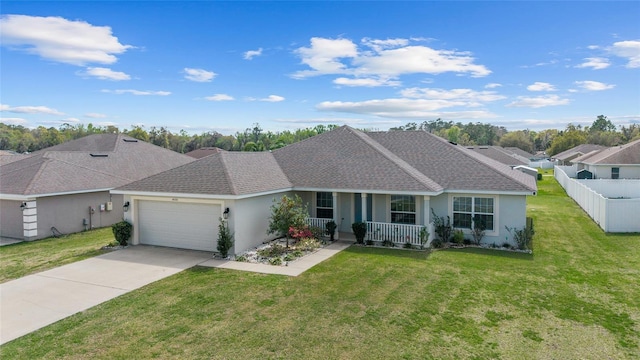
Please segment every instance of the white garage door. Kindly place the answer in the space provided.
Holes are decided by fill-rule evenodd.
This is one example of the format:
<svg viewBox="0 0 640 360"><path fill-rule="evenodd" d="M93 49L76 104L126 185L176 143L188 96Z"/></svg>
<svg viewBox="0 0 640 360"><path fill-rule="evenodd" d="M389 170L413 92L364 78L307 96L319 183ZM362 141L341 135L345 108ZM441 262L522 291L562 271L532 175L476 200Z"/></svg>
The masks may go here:
<svg viewBox="0 0 640 360"><path fill-rule="evenodd" d="M138 201L138 208L139 240L141 244L171 247L207 251L215 251L217 243L219 218L221 217L221 209L219 205L154 201Z"/></svg>

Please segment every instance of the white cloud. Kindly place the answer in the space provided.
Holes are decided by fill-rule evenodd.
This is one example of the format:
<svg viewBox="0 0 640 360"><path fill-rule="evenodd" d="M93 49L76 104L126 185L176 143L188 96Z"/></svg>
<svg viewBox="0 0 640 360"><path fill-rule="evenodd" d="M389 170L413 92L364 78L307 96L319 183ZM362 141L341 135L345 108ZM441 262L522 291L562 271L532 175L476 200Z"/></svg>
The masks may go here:
<svg viewBox="0 0 640 360"><path fill-rule="evenodd" d="M448 72L463 74L469 74L474 77L481 77L492 73L485 66L474 64L475 59L467 52L448 50L438 50L423 46L409 46L410 40L404 39L391 39L383 40L366 38L362 39L362 48L349 39L331 39L315 37L311 39L309 47L301 47L294 51L300 57L303 64L307 65L311 69L295 72L291 77L299 79L315 76L326 75L347 75L356 77L350 81L340 77L342 82L348 82L353 86L360 81L366 86L371 86L372 81L362 81L358 79L394 79L404 74L422 73L427 74L438 74ZM384 81L379 85L387 85Z"/></svg>
<svg viewBox="0 0 640 360"><path fill-rule="evenodd" d="M596 45L590 45L586 47L591 50L596 50L600 48L600 46Z"/></svg>
<svg viewBox="0 0 640 360"><path fill-rule="evenodd" d="M603 82L591 81L576 81L575 84L585 90L592 91L599 91L611 89L615 87L615 85L602 83Z"/></svg>
<svg viewBox="0 0 640 360"><path fill-rule="evenodd" d="M528 86L527 85L527 90L532 91L556 91L555 86L549 83L543 82L535 82L535 83Z"/></svg>
<svg viewBox="0 0 640 360"><path fill-rule="evenodd" d="M496 83L490 83L484 86L486 87L484 88L491 89L499 87L502 87L502 84Z"/></svg>
<svg viewBox="0 0 640 360"><path fill-rule="evenodd" d="M275 95L270 95L266 98L259 99L261 100L259 101L268 102L280 102L285 100L285 98L281 96Z"/></svg>
<svg viewBox="0 0 640 360"><path fill-rule="evenodd" d="M231 101L235 99L231 96L226 94L214 94L214 95L206 97L205 98L206 100L213 101Z"/></svg>
<svg viewBox="0 0 640 360"><path fill-rule="evenodd" d="M246 60L252 60L253 58L254 57L263 55L262 54L263 49L261 48L257 49L259 50L250 50L245 52L243 58Z"/></svg>
<svg viewBox="0 0 640 360"><path fill-rule="evenodd" d="M626 66L628 68L640 68L640 40L631 40L629 41L623 41L614 43L610 50L614 55L625 58L629 61Z"/></svg>
<svg viewBox="0 0 640 360"><path fill-rule="evenodd" d="M0 122L1 122L8 125L23 125L27 123L27 120L26 120L22 118L8 118L2 117L1 119L0 117Z"/></svg>
<svg viewBox="0 0 640 360"><path fill-rule="evenodd" d="M61 123L80 123L80 119L74 118L75 117L70 117L61 120Z"/></svg>
<svg viewBox="0 0 640 360"><path fill-rule="evenodd" d="M106 114L96 113L87 113L83 116L90 118L107 118L108 116Z"/></svg>
<svg viewBox="0 0 640 360"><path fill-rule="evenodd" d="M517 100L505 106L508 107L525 107L538 108L550 106L554 106L565 105L569 104L570 100L568 99L563 99L556 95L543 95L545 96L533 97L525 97L523 96L517 97Z"/></svg>
<svg viewBox="0 0 640 360"><path fill-rule="evenodd" d="M144 91L129 89L123 89L113 90L103 89L102 92L107 93L111 93L120 95L121 94L126 94L128 93L134 95L143 96L150 95L163 96L167 96L171 94L171 92L165 91Z"/></svg>
<svg viewBox="0 0 640 360"><path fill-rule="evenodd" d="M45 59L80 66L90 63L112 64L117 61L116 55L123 53L133 46L121 44L117 37L113 36L110 26L95 26L83 21L72 21L59 17L43 17L23 15L5 15L0 18L0 31L2 44L12 49L23 50L29 53L35 54Z"/></svg>
<svg viewBox="0 0 640 360"><path fill-rule="evenodd" d="M345 86L357 86L368 87L391 86L400 86L401 82L396 80L379 78L347 78L342 77L334 79L333 83L335 84Z"/></svg>
<svg viewBox="0 0 640 360"><path fill-rule="evenodd" d="M316 108L321 111L331 111L349 113L370 115L387 118L407 118L416 119L433 118L462 119L473 119L494 118L498 116L488 111L482 110L440 111L442 109L464 105L464 102L459 102L444 100L410 99L393 98L393 99L372 100L357 102L328 101L317 104Z"/></svg>
<svg viewBox="0 0 640 360"><path fill-rule="evenodd" d="M131 78L127 73L114 71L108 68L100 67L89 67L83 72L78 72L79 75L96 77L96 78L104 80L110 80L117 81L130 80Z"/></svg>
<svg viewBox="0 0 640 360"><path fill-rule="evenodd" d="M593 70L597 70L604 69L610 66L610 64L609 59L605 58L597 57L591 57L589 58L585 58L583 63L580 64L575 66L577 68L592 68Z"/></svg>
<svg viewBox="0 0 640 360"><path fill-rule="evenodd" d="M476 91L469 89L453 89L449 90L429 88L409 88L401 91L401 95L408 98L438 99L441 100L453 100L461 102L464 102L463 106L479 106L480 103L489 102L505 99L505 96L500 95L493 91Z"/></svg>
<svg viewBox="0 0 640 360"><path fill-rule="evenodd" d="M55 109L50 108L45 106L22 106L12 107L8 105L4 104L0 104L0 111L5 111L15 113L39 114L58 115L63 115L65 114Z"/></svg>
<svg viewBox="0 0 640 360"><path fill-rule="evenodd" d="M217 74L213 72L202 69L188 68L184 68L185 79L196 82L210 82Z"/></svg>

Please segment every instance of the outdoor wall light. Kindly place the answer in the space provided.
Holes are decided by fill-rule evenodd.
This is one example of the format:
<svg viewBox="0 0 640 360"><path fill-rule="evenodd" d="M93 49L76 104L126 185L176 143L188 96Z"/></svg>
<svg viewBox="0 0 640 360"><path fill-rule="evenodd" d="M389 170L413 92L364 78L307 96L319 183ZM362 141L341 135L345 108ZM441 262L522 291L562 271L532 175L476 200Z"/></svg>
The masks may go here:
<svg viewBox="0 0 640 360"><path fill-rule="evenodd" d="M130 206L130 202L128 201L126 201L123 206L123 210L124 212L128 212Z"/></svg>
<svg viewBox="0 0 640 360"><path fill-rule="evenodd" d="M27 205L27 203L26 202L22 202L20 206L21 210L24 211L26 209Z"/></svg>
<svg viewBox="0 0 640 360"><path fill-rule="evenodd" d="M230 210L227 206L227 209L226 207L223 213L223 217L224 219L228 219L230 211Z"/></svg>

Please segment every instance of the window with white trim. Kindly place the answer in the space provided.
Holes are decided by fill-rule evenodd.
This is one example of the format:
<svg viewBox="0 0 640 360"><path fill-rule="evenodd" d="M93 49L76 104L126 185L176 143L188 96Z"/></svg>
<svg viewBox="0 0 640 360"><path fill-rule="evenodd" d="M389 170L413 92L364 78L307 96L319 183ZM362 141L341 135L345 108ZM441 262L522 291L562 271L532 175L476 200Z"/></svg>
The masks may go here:
<svg viewBox="0 0 640 360"><path fill-rule="evenodd" d="M415 196L407 195L391 195L391 223L408 224L416 224L416 203Z"/></svg>
<svg viewBox="0 0 640 360"><path fill-rule="evenodd" d="M620 173L620 168L618 167L612 167L611 170L611 179L619 179Z"/></svg>
<svg viewBox="0 0 640 360"><path fill-rule="evenodd" d="M333 219L333 196L331 192L316 192L316 218L324 218Z"/></svg>
<svg viewBox="0 0 640 360"><path fill-rule="evenodd" d="M494 203L494 198L490 197L453 197L453 227L458 228L471 229L473 225L473 221L474 217L484 222L486 231L494 231L495 208Z"/></svg>

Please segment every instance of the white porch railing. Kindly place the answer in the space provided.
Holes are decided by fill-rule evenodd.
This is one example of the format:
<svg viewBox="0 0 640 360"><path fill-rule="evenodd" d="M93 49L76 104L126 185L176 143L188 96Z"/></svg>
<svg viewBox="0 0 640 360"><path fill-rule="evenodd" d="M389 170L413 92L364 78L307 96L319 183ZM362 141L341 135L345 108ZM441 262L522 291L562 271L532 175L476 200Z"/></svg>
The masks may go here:
<svg viewBox="0 0 640 360"><path fill-rule="evenodd" d="M311 227L316 227L321 229L324 236L329 236L325 233L326 229L326 224L334 219L326 218L307 218L307 224Z"/></svg>
<svg viewBox="0 0 640 360"><path fill-rule="evenodd" d="M379 242L387 240L391 240L396 244L401 244L409 243L415 246L419 246L423 245L426 246L429 244L421 244L420 234L424 226L420 225L397 224L393 223L373 222L367 222L367 229L366 240L378 241ZM430 226L428 226L426 230L430 231Z"/></svg>

